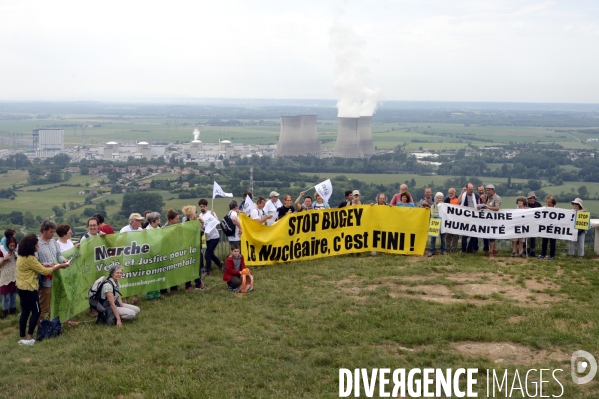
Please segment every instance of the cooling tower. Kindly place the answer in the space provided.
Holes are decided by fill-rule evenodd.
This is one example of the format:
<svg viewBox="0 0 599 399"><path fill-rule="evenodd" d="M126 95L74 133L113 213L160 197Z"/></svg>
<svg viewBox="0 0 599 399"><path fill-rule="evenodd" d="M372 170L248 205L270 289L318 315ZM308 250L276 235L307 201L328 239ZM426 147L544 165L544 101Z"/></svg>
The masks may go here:
<svg viewBox="0 0 599 399"><path fill-rule="evenodd" d="M359 118L338 117L338 133L333 155L334 157L351 158L360 158L364 156L360 143L360 139L358 133Z"/></svg>
<svg viewBox="0 0 599 399"><path fill-rule="evenodd" d="M320 156L320 144L318 140L318 134L316 125L317 115L301 115L299 116L281 116L281 130L276 152L276 156Z"/></svg>
<svg viewBox="0 0 599 399"><path fill-rule="evenodd" d="M358 135L360 142L360 146L364 157L369 157L375 154L375 150L372 138L371 126L372 116L360 116L358 123Z"/></svg>

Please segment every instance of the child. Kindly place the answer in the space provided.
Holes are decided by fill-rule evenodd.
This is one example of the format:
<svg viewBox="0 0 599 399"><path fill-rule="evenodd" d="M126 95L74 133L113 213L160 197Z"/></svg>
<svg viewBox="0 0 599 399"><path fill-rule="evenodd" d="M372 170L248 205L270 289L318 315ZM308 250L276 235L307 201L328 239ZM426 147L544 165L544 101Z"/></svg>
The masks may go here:
<svg viewBox="0 0 599 399"><path fill-rule="evenodd" d="M4 233L4 237L0 240L0 244L3 252L10 252L12 251L8 248L7 239L10 237L14 237L16 233L16 231L12 229L6 229Z"/></svg>
<svg viewBox="0 0 599 399"><path fill-rule="evenodd" d="M245 264L243 255L241 255L238 243L231 243L231 254L226 258L225 265L225 270L223 276L223 280L227 282L228 287L230 291L239 292L242 282L241 277L241 273L245 268ZM249 274L246 278L248 279L248 283L251 282L251 277ZM247 292L251 290L249 286Z"/></svg>

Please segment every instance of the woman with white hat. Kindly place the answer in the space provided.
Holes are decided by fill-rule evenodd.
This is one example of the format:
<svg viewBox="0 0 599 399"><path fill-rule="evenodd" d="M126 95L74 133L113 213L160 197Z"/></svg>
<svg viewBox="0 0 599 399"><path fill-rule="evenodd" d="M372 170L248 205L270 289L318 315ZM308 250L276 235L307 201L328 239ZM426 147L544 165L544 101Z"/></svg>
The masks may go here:
<svg viewBox="0 0 599 399"><path fill-rule="evenodd" d="M568 252L570 259L574 258L576 247L578 248L578 258L581 259L584 257L584 245L586 234L586 230L578 230L578 237L577 241L569 241L569 247ZM579 198L577 198L571 202L575 211L584 211L582 200Z"/></svg>

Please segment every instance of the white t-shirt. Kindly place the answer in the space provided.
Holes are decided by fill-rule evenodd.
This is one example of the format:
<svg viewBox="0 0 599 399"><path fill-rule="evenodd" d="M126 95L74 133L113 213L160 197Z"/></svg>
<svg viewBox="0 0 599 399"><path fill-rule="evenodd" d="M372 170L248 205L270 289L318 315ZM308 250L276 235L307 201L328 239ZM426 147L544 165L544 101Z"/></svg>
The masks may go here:
<svg viewBox="0 0 599 399"><path fill-rule="evenodd" d="M236 224L235 227L235 235L233 236L229 236L227 237L229 241L240 241L240 238L239 229ZM230 212L229 210L229 216L235 223L235 221L239 222L239 219L237 214L235 211L231 210Z"/></svg>
<svg viewBox="0 0 599 399"><path fill-rule="evenodd" d="M121 234L127 232L137 231L141 231L144 230L140 227L136 230L133 229L129 223L128 225L127 225L121 229L119 233Z"/></svg>
<svg viewBox="0 0 599 399"><path fill-rule="evenodd" d="M59 240L57 240L57 242L60 248L61 252L64 252L74 247L74 245L71 239L68 239L66 244L64 244Z"/></svg>
<svg viewBox="0 0 599 399"><path fill-rule="evenodd" d="M261 210L257 208L251 210L250 216L253 220L258 221L263 218L266 214L263 208L262 210Z"/></svg>
<svg viewBox="0 0 599 399"><path fill-rule="evenodd" d="M81 238L79 242L81 243L86 239L90 237L91 237L93 236L88 233L90 232L88 232L84 234ZM60 242L59 243L60 245Z"/></svg>
<svg viewBox="0 0 599 399"><path fill-rule="evenodd" d="M268 226L274 224L277 218L278 214L277 212L278 208L282 207L283 206L280 200L277 200L274 204L272 200L268 200L270 201L267 201L263 209L266 214L268 215L272 215L273 217L266 222Z"/></svg>

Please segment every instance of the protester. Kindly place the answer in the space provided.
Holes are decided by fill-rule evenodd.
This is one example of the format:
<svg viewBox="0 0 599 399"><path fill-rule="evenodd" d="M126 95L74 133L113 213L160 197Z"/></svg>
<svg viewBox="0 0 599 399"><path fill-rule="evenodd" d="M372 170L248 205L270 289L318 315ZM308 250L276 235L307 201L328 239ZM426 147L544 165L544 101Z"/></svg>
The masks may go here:
<svg viewBox="0 0 599 399"><path fill-rule="evenodd" d="M310 210L314 209L312 205L312 197L308 195L304 197L304 192L302 191L298 197L295 202L295 206L296 206L298 212L304 211L306 210ZM304 202L300 205L300 201L303 196L304 198Z"/></svg>
<svg viewBox="0 0 599 399"><path fill-rule="evenodd" d="M435 198L434 200L432 196L432 192L431 188L427 187L424 190L424 198L420 200L419 205L421 207L430 209L433 204L435 203Z"/></svg>
<svg viewBox="0 0 599 399"><path fill-rule="evenodd" d="M200 228L200 244L202 241L204 223L203 219L198 219L197 214L196 207L192 205L187 205L182 208L182 211L185 216L183 222L188 222L196 220L199 220L201 225ZM191 281L185 282L185 289L189 291L193 291L194 289L203 289L204 285L202 282L201 277L202 270L204 269L204 262L201 249L201 243L198 253L200 266L198 278L194 279L195 286L196 288L193 287ZM171 290L176 290L177 288L171 286Z"/></svg>
<svg viewBox="0 0 599 399"><path fill-rule="evenodd" d="M92 216L97 219L99 224L98 229L99 231L104 233L107 234L114 234L114 228L111 226L105 223L105 219L103 215L99 213L96 214Z"/></svg>
<svg viewBox="0 0 599 399"><path fill-rule="evenodd" d="M145 222L144 220L142 224L142 229L146 229L149 223L148 219L147 219L149 214L153 212L150 210L146 210L144 213Z"/></svg>
<svg viewBox="0 0 599 399"><path fill-rule="evenodd" d="M264 209L266 202L265 198L261 197L257 197L256 208L252 209L251 213L250 214L251 219L261 224L266 224L266 222L272 218L272 216L265 213Z"/></svg>
<svg viewBox="0 0 599 399"><path fill-rule="evenodd" d="M122 320L130 320L140 313L140 308L136 306L125 303L120 300L119 280L123 277L123 266L114 266L110 269L107 281L102 286L100 297L103 302L102 304L107 312L106 320L108 325L111 325L116 322L117 327L122 327Z"/></svg>
<svg viewBox="0 0 599 399"><path fill-rule="evenodd" d="M400 202L397 203L396 206L414 208L415 206L412 200L412 198L409 192L405 192L400 195Z"/></svg>
<svg viewBox="0 0 599 399"><path fill-rule="evenodd" d="M129 217L129 224L125 226L120 230L119 234L135 231L141 231L142 229L142 225L143 217L138 213L132 213Z"/></svg>
<svg viewBox="0 0 599 399"><path fill-rule="evenodd" d="M42 265L49 267L55 265L55 261L68 265L68 261L62 256L59 244L53 239L53 236L57 227L55 222L51 220L44 220L40 227L41 234L37 243L39 248L37 252L37 258ZM47 277L42 276L40 281L41 287L39 295L40 307L41 305L40 314L41 320L50 317L50 304L52 289L52 276L50 273Z"/></svg>
<svg viewBox="0 0 599 399"><path fill-rule="evenodd" d="M408 188L407 184L401 184L399 193L395 194L392 198L390 202L390 205L394 206L401 202L401 194L408 192ZM413 203L413 200L411 199L410 202ZM411 196L410 194L410 198L413 198Z"/></svg>
<svg viewBox="0 0 599 399"><path fill-rule="evenodd" d="M524 247L525 243L525 238L512 238L512 257L519 255L523 258L525 255L525 251ZM527 199L522 196L518 196L516 202L517 205L515 209L526 209Z"/></svg>
<svg viewBox="0 0 599 399"><path fill-rule="evenodd" d="M527 208L541 208L542 204L537 201L536 202L536 197L535 193L531 191L531 192L528 193L527 198ZM528 239L528 247L527 251L529 256L534 257L535 257L536 241L536 237L532 237Z"/></svg>
<svg viewBox="0 0 599 399"><path fill-rule="evenodd" d="M313 208L316 209L330 209L330 207L328 203L324 201L321 195L317 192L315 194L315 200L316 200L313 204Z"/></svg>
<svg viewBox="0 0 599 399"><path fill-rule="evenodd" d="M295 211L295 207L293 205L293 198L289 195L285 195L284 197L283 206L277 209L277 220L278 220L282 219L285 215L296 212Z"/></svg>
<svg viewBox="0 0 599 399"><path fill-rule="evenodd" d="M219 243L220 235L217 228L215 228L209 232L205 232L206 238L205 265L205 269L201 272L205 275L209 275L211 271L211 264L213 260L218 268L222 268L221 262L219 258L215 255L215 250ZM212 210L208 212L207 208L208 202L206 199L201 199L197 202L200 208L200 218L206 217L209 213L213 216L218 219L216 213ZM196 289L204 289L202 284L200 287L196 286ZM204 223L204 227L206 226Z"/></svg>
<svg viewBox="0 0 599 399"><path fill-rule="evenodd" d="M369 205L387 205L387 198L386 194L382 193L381 193L377 195L375 200L376 202L377 203L372 203Z"/></svg>
<svg viewBox="0 0 599 399"><path fill-rule="evenodd" d="M581 259L584 257L584 244L586 236L586 230L578 230L578 235L576 241L569 241L569 248L568 253L570 259L573 259L577 248L578 252L578 258ZM577 198L571 202L575 211L585 211L582 200L579 198Z"/></svg>
<svg viewBox="0 0 599 399"><path fill-rule="evenodd" d="M431 212L431 218L439 218L439 210L438 206L444 202L444 196L442 192L437 192L435 195L435 202L430 206ZM441 250L442 255L447 255L446 246L446 237L445 233L439 233ZM436 237L430 237L430 248L429 252L428 257L432 257L435 253Z"/></svg>
<svg viewBox="0 0 599 399"><path fill-rule="evenodd" d="M165 227L173 226L174 225L179 224L180 220L180 216L178 212L171 208L166 212L167 221L164 226Z"/></svg>
<svg viewBox="0 0 599 399"><path fill-rule="evenodd" d="M68 267L68 262L64 262L59 264L49 263L45 265L38 260L40 256L39 254L43 251L42 258L53 249L53 243L57 248L51 252L56 259L64 259L60 253L57 245L51 238L57 225L52 221L47 220L42 223L42 239L40 240L33 234L26 235L21 241L18 246L18 252L16 278L17 291L19 295L21 308L21 314L19 322L20 339L18 343L20 345L30 346L34 345L33 333L40 317L40 311L41 307L39 293L39 283L38 274L45 276L50 276L55 270ZM26 339L25 332L28 318L29 320L29 327L27 331L28 339ZM40 242L45 242L46 249L42 249ZM49 311L49 296L47 296L48 309ZM48 237L48 243L43 241ZM38 251L38 258L34 255ZM44 277L44 281L49 280Z"/></svg>
<svg viewBox="0 0 599 399"><path fill-rule="evenodd" d="M487 200L487 194L486 196L485 186L481 185L477 187L477 191L479 196L479 200L478 202L479 206L485 204ZM483 239L483 252L488 253L489 247L489 243L488 239ZM477 252L479 248L478 243L478 239L476 239L476 243L475 248Z"/></svg>
<svg viewBox="0 0 599 399"><path fill-rule="evenodd" d="M0 241L0 247L4 248L8 252L10 251L7 245L7 239L10 237L14 237L16 233L16 231L12 229L8 228L10 229L5 230L4 235Z"/></svg>
<svg viewBox="0 0 599 399"><path fill-rule="evenodd" d="M245 264L243 255L241 255L240 250L238 244L231 244L231 254L227 258L225 264L225 271L223 275L223 280L227 282L228 289L235 292L239 292L241 284L241 273L244 268L245 270ZM252 277L247 276L248 280Z"/></svg>
<svg viewBox="0 0 599 399"><path fill-rule="evenodd" d="M477 205L479 200L478 194L474 192L474 187L472 183L468 183L466 187L463 188L459 198L460 205L463 206L472 208L477 209ZM471 253L475 252L478 245L478 239L475 237L471 237L464 235L462 237L462 253Z"/></svg>
<svg viewBox="0 0 599 399"><path fill-rule="evenodd" d="M273 191L269 194L270 200L264 205L264 212L268 215L273 217L267 220L267 225L270 226L275 223L276 219L278 215L277 210L283 206L279 198L279 192Z"/></svg>
<svg viewBox="0 0 599 399"><path fill-rule="evenodd" d="M7 238L5 242L8 247L8 250L2 246L0 249L0 295L2 295L2 314L0 314L0 319L6 318L8 314L12 315L16 315L16 296L17 292L16 281L16 252L17 242L15 237L11 235Z"/></svg>
<svg viewBox="0 0 599 399"><path fill-rule="evenodd" d="M447 252L457 252L458 244L460 236L456 234L446 233L446 246ZM455 188L448 188L448 195L445 199L443 203L455 205L459 205L459 199L456 195L456 191Z"/></svg>
<svg viewBox="0 0 599 399"><path fill-rule="evenodd" d="M59 237L57 242L61 250L61 253L67 251L75 246L71 240L72 234L72 230L70 225L66 224L62 224L57 227L56 232Z"/></svg>
<svg viewBox="0 0 599 399"><path fill-rule="evenodd" d="M341 202L339 206L337 207L341 208L346 206L351 205L353 198L353 191L351 190L346 190L345 193L345 201Z"/></svg>
<svg viewBox="0 0 599 399"><path fill-rule="evenodd" d="M156 212L150 212L150 213L146 215L147 224L145 228L149 230L154 229L159 229L160 227L161 217L160 213Z"/></svg>
<svg viewBox="0 0 599 399"><path fill-rule="evenodd" d="M89 238L92 238L96 236L103 236L107 234L99 230L99 221L94 217L92 217L87 220L87 224L88 232L83 235L79 242L81 243L85 240Z"/></svg>
<svg viewBox="0 0 599 399"><path fill-rule="evenodd" d="M240 249L240 237L242 234L242 230L239 221L238 214L239 210L237 201L231 200L229 204L229 211L228 215L234 223L235 227L235 235L227 237L230 245L236 244Z"/></svg>
<svg viewBox="0 0 599 399"><path fill-rule="evenodd" d="M483 208L493 211L499 211L501 206L502 201L500 197L495 193L495 186L491 184L486 186L487 194L487 202L483 206ZM494 258L498 253L496 249L496 239L489 239L489 258Z"/></svg>
<svg viewBox="0 0 599 399"><path fill-rule="evenodd" d="M353 206L362 205L362 203L360 200L360 194L359 190L354 190L352 193L352 201L350 205Z"/></svg>
<svg viewBox="0 0 599 399"><path fill-rule="evenodd" d="M541 254L538 258L542 260L546 258L547 252L547 246L549 242L550 249L549 256L549 260L554 260L556 249L556 239L552 239L544 237L542 240L542 247ZM550 196L545 197L546 207L553 208L557 203L556 198Z"/></svg>

